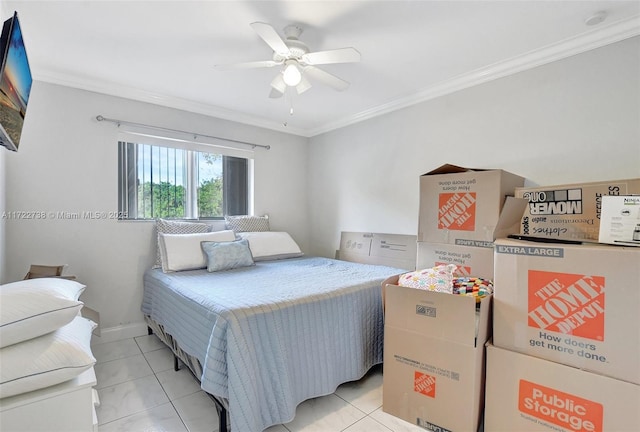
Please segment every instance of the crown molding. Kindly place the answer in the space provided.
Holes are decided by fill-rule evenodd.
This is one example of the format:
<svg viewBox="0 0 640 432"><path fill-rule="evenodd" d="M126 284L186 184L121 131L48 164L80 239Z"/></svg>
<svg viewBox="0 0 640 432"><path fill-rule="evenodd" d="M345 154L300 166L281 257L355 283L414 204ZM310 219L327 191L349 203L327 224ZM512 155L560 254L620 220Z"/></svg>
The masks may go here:
<svg viewBox="0 0 640 432"><path fill-rule="evenodd" d="M209 116L225 120L272 130L284 133L308 137L308 131L298 128L287 126L286 130L283 125L261 117L253 116L216 106L182 98L160 94L111 82L91 80L73 74L47 71L34 75L35 80L78 89L137 101Z"/></svg>
<svg viewBox="0 0 640 432"><path fill-rule="evenodd" d="M636 36L640 35L640 14L622 20L529 52L504 61L498 62L425 88L409 96L400 98L313 129L304 129L292 127L283 127L282 123L274 122L261 117L249 115L215 106L181 98L150 92L105 81L100 82L65 73L45 72L33 77L37 80L98 93L125 98L214 117L226 120L308 138L338 129L467 88L530 69Z"/></svg>
<svg viewBox="0 0 640 432"><path fill-rule="evenodd" d="M504 61L498 62L425 88L412 95L394 100L388 103L361 112L354 115L309 131L309 136L314 136L347 126L442 96L467 88L533 68L640 35L640 15L636 15L627 19L619 21L608 26L593 30L529 52Z"/></svg>

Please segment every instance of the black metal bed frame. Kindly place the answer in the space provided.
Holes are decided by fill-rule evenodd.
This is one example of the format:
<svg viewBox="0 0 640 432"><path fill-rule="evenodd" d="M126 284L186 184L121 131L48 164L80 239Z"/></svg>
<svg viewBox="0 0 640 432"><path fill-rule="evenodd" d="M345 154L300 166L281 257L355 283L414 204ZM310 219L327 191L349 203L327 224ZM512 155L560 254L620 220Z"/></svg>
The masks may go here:
<svg viewBox="0 0 640 432"><path fill-rule="evenodd" d="M215 396L205 391L205 394L211 398L215 405L219 420L218 431L221 432L230 432L231 429L228 423L228 411L222 402ZM202 383L200 379L193 370L189 367L188 363L181 359L172 346L171 346L161 337L158 338L171 349L174 361L174 371L180 371L180 361L187 367L187 369L198 383ZM149 326L147 326L148 335L153 335L153 329Z"/></svg>

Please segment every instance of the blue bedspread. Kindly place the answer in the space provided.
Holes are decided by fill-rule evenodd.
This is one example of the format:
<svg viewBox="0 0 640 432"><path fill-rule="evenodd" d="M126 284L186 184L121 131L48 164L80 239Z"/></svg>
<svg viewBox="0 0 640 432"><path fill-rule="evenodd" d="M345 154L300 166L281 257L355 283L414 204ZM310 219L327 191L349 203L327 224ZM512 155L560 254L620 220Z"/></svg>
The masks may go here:
<svg viewBox="0 0 640 432"><path fill-rule="evenodd" d="M380 283L387 277L405 271L389 267L357 264L323 258L305 257L275 261L259 262L254 266L213 273L202 270L164 274L160 269L150 270L145 273L142 311L164 326L165 330L176 338L184 351L199 359L203 367L202 389L213 395L228 399L231 430L241 432L259 432L275 424L285 423L293 419L298 404L306 399L332 393L342 383L361 378L370 367L383 361L383 323Z"/></svg>

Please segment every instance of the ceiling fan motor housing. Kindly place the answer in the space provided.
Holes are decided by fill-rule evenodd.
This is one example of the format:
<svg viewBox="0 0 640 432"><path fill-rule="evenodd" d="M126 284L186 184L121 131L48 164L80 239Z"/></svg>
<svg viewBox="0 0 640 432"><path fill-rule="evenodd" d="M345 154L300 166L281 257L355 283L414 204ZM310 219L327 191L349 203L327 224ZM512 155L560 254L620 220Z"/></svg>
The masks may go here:
<svg viewBox="0 0 640 432"><path fill-rule="evenodd" d="M281 61L289 59L300 59L303 55L308 53L309 49L307 45L301 41L296 38L289 37L284 41L291 53L287 56L282 56L277 53L274 53L273 58L274 61Z"/></svg>

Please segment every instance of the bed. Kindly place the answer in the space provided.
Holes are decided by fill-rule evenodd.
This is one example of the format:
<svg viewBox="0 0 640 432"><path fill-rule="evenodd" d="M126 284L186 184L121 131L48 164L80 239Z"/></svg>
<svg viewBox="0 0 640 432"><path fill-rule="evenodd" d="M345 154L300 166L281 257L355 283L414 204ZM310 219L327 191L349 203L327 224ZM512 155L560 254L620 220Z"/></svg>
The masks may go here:
<svg viewBox="0 0 640 432"><path fill-rule="evenodd" d="M216 272L201 269L166 273L159 269L151 269L145 272L142 310L149 326L191 370L200 381L202 389L215 399L220 415L220 431L227 429L227 421L233 431L261 431L273 425L293 420L297 404L307 399L333 393L341 383L360 379L371 367L383 361L383 327L381 283L386 277L404 272L394 267L362 264L317 257L297 257L285 259L258 261L254 265Z"/></svg>

